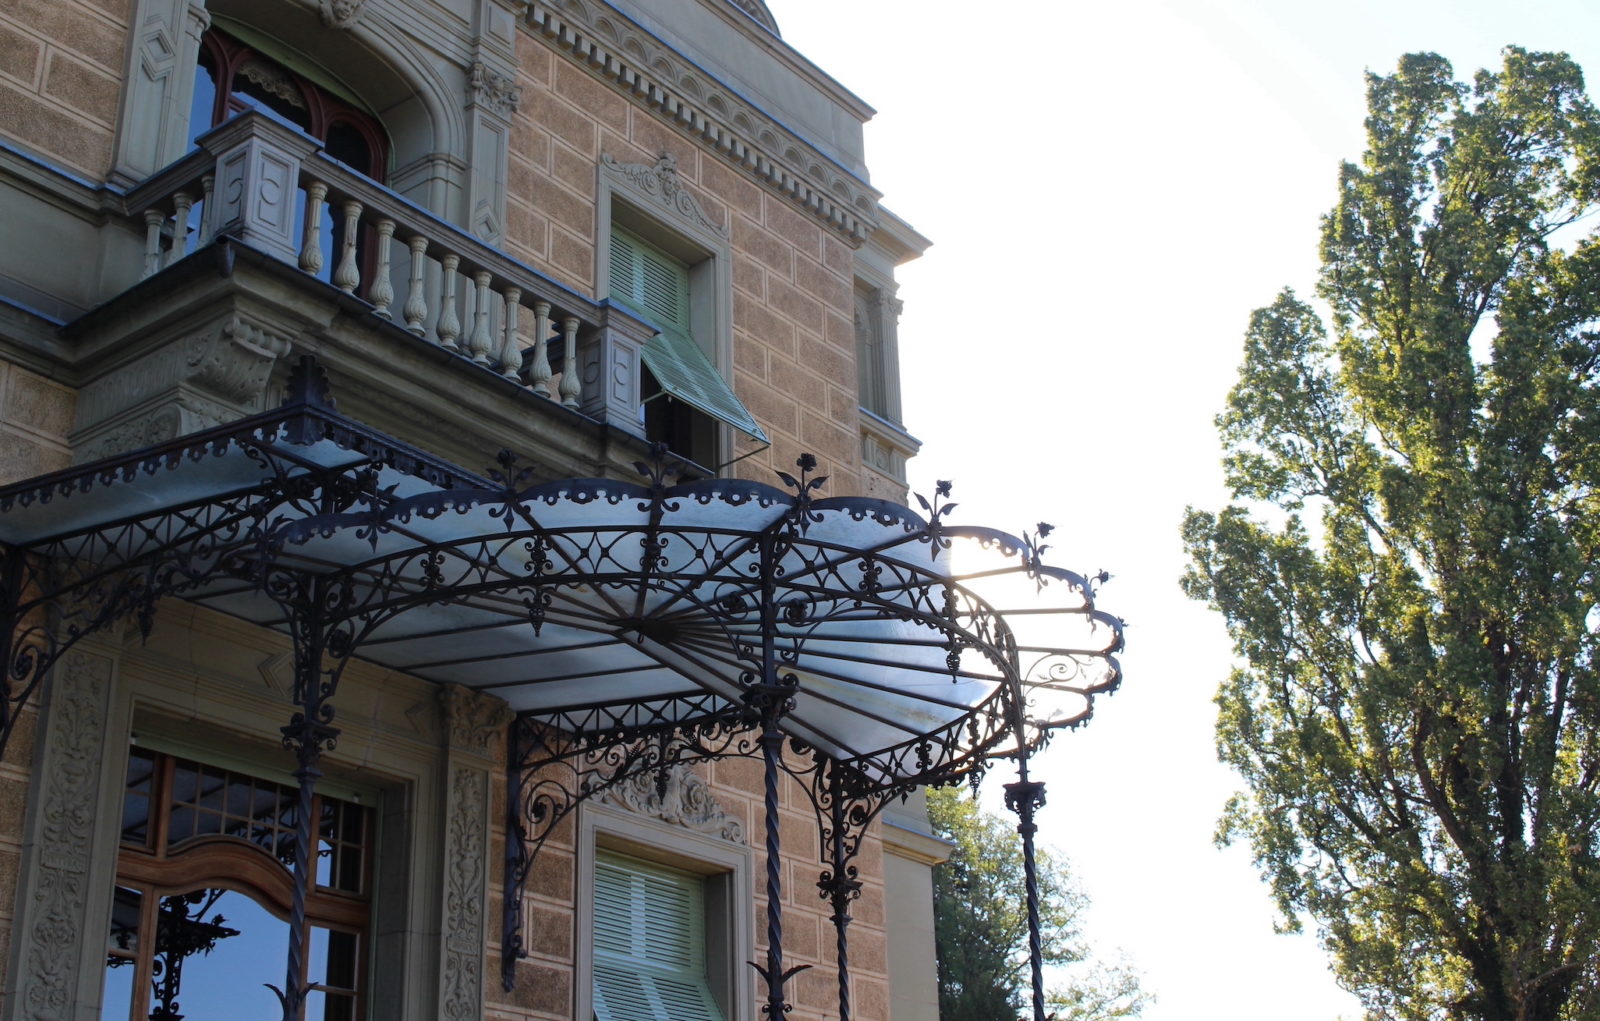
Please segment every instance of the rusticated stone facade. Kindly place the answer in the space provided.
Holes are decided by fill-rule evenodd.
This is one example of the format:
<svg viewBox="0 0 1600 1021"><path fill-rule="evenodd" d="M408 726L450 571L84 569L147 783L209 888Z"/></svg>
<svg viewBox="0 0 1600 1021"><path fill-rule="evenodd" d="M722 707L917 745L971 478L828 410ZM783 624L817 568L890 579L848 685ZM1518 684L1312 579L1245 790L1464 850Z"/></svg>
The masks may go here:
<svg viewBox="0 0 1600 1021"><path fill-rule="evenodd" d="M768 446L719 426L721 471L765 482L810 451L832 494L904 498L904 459L916 450L897 418L862 412L863 350L890 351L859 333L858 295L893 303L893 269L928 243L878 205L862 153L860 125L872 111L783 43L759 0L21 0L0 6L0 486L142 447L273 407L299 354L322 361L344 412L476 471L509 446L547 475L622 475L647 451L635 379L608 401L529 374L542 327L603 385L654 328L606 304L610 229L621 224L683 254L709 359L772 442ZM582 880L596 829L625 844L653 832L677 848L701 847L745 884L729 946L733 986L749 994L726 1021L757 1021L749 962L766 951L759 763L731 758L676 777L666 802L643 790L581 811L545 843L527 884L518 989L500 990L507 706L498 699L355 663L335 698L342 734L325 767L331 781L371 804L380 836L366 957L365 1014L380 1019L570 1019L587 996ZM0 1021L85 1021L99 1016L124 774L131 744L281 777L290 769L278 733L291 708L290 649L284 636L174 600L161 604L151 636L115 629L64 662L20 713L0 764ZM381 125L389 163L378 183L329 165L317 142L278 123L190 125L197 55L206 31L225 31ZM837 1012L831 910L816 890L820 851L815 816L802 790L787 778L781 790L785 956L804 970L789 987L796 1021L818 1021ZM897 900L876 823L858 859L863 882L851 929L852 998L859 1021L932 1021L925 998L890 996ZM920 931L909 958L932 962L931 941Z"/></svg>

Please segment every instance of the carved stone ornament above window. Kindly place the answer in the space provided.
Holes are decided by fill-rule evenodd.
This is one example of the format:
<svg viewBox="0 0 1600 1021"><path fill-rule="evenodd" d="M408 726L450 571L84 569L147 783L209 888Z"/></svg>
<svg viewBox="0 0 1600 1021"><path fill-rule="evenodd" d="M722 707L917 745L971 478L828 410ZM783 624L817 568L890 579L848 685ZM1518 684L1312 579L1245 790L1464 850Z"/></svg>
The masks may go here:
<svg viewBox="0 0 1600 1021"><path fill-rule="evenodd" d="M727 237L727 228L709 216L692 193L680 180L677 173L676 156L663 152L655 164L622 164L606 153L602 155L602 165L605 169L626 179L639 190L653 197L680 216L715 233L719 237Z"/></svg>
<svg viewBox="0 0 1600 1021"><path fill-rule="evenodd" d="M341 29L349 29L359 22L365 5L365 0L319 0L320 13L324 24L329 27Z"/></svg>
<svg viewBox="0 0 1600 1021"><path fill-rule="evenodd" d="M438 696L444 712L449 742L452 746L482 755L492 754L492 747L504 736L504 729L514 715L505 701L497 697L456 684L448 684L441 688Z"/></svg>
<svg viewBox="0 0 1600 1021"><path fill-rule="evenodd" d="M712 794L706 781L681 763L666 769L664 791L660 784L661 775L653 770L631 778L608 789L602 798L606 802L677 825L739 844L745 844L743 823L729 815Z"/></svg>
<svg viewBox="0 0 1600 1021"><path fill-rule="evenodd" d="M521 90L512 77L500 73L488 67L483 62L475 62L471 67L468 89L469 98L492 109L503 116L509 117L520 106Z"/></svg>

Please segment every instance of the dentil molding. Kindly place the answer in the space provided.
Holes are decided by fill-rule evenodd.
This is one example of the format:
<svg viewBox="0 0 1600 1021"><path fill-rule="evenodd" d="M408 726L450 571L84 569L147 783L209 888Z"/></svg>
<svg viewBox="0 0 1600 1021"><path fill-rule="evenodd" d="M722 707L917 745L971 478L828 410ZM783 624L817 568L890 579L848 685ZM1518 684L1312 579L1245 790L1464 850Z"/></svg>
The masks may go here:
<svg viewBox="0 0 1600 1021"><path fill-rule="evenodd" d="M652 107L762 181L789 198L853 246L859 246L877 227L878 192L841 168L811 144L708 75L672 49L603 6L579 0L537 0L528 6L527 21L536 33L645 105Z"/></svg>

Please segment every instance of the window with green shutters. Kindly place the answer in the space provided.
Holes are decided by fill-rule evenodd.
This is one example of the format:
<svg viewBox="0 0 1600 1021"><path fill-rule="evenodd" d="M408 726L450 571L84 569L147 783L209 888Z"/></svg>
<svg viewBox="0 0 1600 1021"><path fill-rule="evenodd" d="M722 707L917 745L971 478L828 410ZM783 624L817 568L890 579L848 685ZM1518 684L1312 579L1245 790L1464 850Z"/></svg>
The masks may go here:
<svg viewBox="0 0 1600 1021"><path fill-rule="evenodd" d="M613 224L609 248L609 296L641 313L662 331L645 345L640 354L649 377L641 388L647 438L666 442L673 451L708 465L716 444L707 432L711 422L721 422L764 444L767 436L695 339L692 317L691 270L687 264L623 227Z"/></svg>
<svg viewBox="0 0 1600 1021"><path fill-rule="evenodd" d="M670 330L686 335L691 334L688 266L623 228L613 227L610 245L610 290L612 295L646 313L664 330Z"/></svg>
<svg viewBox="0 0 1600 1021"><path fill-rule="evenodd" d="M597 852L594 867L594 895L593 1000L595 1021L722 1021L722 1015L709 988L706 963L704 880L701 876L608 852Z"/></svg>

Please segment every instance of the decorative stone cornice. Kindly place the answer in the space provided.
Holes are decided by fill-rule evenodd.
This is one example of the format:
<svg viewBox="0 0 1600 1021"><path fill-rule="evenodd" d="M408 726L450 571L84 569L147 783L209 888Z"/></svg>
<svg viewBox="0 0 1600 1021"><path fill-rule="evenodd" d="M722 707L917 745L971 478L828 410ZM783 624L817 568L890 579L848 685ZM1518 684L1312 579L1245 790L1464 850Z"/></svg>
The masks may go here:
<svg viewBox="0 0 1600 1021"><path fill-rule="evenodd" d="M664 789L660 784L661 775L652 770L610 787L603 796L604 801L676 825L741 844L745 843L743 824L725 811L712 794L707 782L681 763L666 769Z"/></svg>
<svg viewBox="0 0 1600 1021"><path fill-rule="evenodd" d="M775 35L781 35L776 22L763 0L731 0L734 6L745 12L753 19Z"/></svg>
<svg viewBox="0 0 1600 1021"><path fill-rule="evenodd" d="M468 85L468 95L472 101L487 107L500 115L508 117L519 107L521 95L521 90L512 77L498 72L480 61L472 63Z"/></svg>
<svg viewBox="0 0 1600 1021"><path fill-rule="evenodd" d="M885 475L904 486L907 480L907 461L916 455L921 445L919 441L897 425L863 408L859 412L863 465Z"/></svg>
<svg viewBox="0 0 1600 1021"><path fill-rule="evenodd" d="M805 139L786 128L657 39L618 17L603 17L583 0L534 0L526 19L535 32L591 69L597 75L678 124L762 182L780 192L855 247L862 243L877 227L878 192L840 167Z"/></svg>
<svg viewBox="0 0 1600 1021"><path fill-rule="evenodd" d="M654 198L680 216L725 238L727 234L726 226L711 219L694 195L678 178L676 156L663 152L655 164L622 164L606 153L601 159L603 169L626 179L640 191Z"/></svg>

